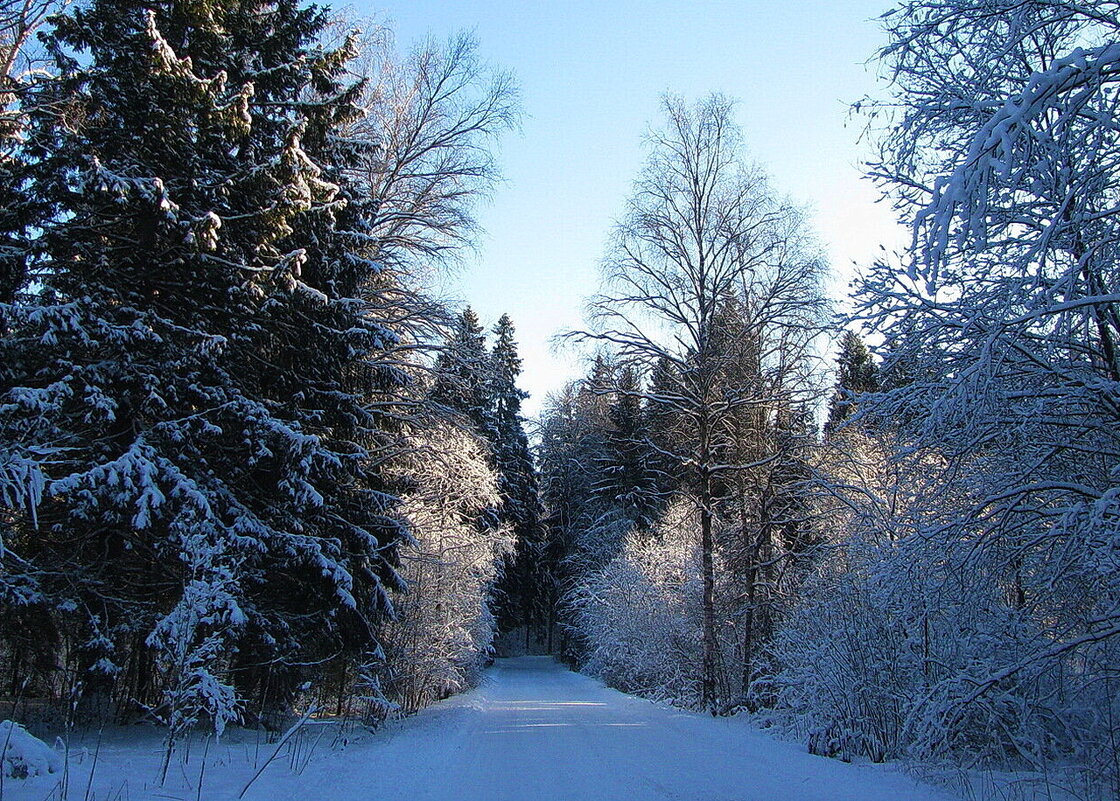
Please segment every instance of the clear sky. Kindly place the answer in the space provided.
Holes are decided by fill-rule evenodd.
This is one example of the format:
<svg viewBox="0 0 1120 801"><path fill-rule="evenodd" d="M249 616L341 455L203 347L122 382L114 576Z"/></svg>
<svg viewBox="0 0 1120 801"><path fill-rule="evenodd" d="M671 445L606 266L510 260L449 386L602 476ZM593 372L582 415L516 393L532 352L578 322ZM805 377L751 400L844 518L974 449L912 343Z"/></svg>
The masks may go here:
<svg viewBox="0 0 1120 801"><path fill-rule="evenodd" d="M882 89L875 64L864 64L885 41L875 18L892 5L888 0L806 0L786 3L751 0L694 0L690 2L587 0L362 0L355 10L391 25L401 51L429 36L442 40L462 29L475 32L483 59L514 73L519 84L524 118L521 131L504 138L497 156L504 176L492 199L477 210L485 233L476 254L447 283L443 293L472 305L489 326L505 311L513 317L524 362L523 387L531 393L524 410L535 415L546 394L583 371L576 354L553 352L550 340L557 332L582 327L584 300L598 288L598 266L611 225L619 215L643 161L642 135L659 117L659 99L667 90L691 101L717 90L738 101L738 118L751 157L768 168L776 190L810 209L813 223L837 273L835 292L841 298L853 264L868 264L882 244L897 248L904 236L872 184L861 178L860 164L871 151L858 141L863 122L849 117L849 104Z"/></svg>

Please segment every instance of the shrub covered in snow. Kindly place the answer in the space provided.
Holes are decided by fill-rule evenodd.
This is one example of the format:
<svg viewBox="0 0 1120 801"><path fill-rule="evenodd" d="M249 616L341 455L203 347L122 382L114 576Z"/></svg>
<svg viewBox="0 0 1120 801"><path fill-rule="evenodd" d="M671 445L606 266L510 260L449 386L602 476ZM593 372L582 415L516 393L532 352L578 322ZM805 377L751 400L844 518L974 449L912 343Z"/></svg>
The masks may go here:
<svg viewBox="0 0 1120 801"><path fill-rule="evenodd" d="M381 639L384 655L380 685L388 699L409 713L451 694L474 686L490 653L496 623L490 607L490 591L503 557L513 547L509 529L482 525L482 513L500 503L495 475L487 461L482 443L471 434L447 424L433 422L410 435L411 451L395 466L401 479L412 483L402 508L414 540L401 550L401 571L409 590L397 599L394 619L382 626Z"/></svg>
<svg viewBox="0 0 1120 801"><path fill-rule="evenodd" d="M702 593L698 531L693 504L682 502L672 507L658 526L651 532L631 531L623 541L622 554L591 575L585 584L578 585L567 600L575 625L587 643L583 670L622 690L690 706L699 704L701 654L701 603Z"/></svg>
<svg viewBox="0 0 1120 801"><path fill-rule="evenodd" d="M62 767L62 757L46 743L30 734L22 725L9 720L0 721L0 747L2 754L0 761L0 769L5 777L21 779L60 771Z"/></svg>
<svg viewBox="0 0 1120 801"><path fill-rule="evenodd" d="M1060 765L1099 765L1102 776L1116 753L1109 740L1120 706L1111 675L1119 653L1104 629L1078 634L1074 620L1095 602L1090 587L1102 578L1083 573L1087 550L1048 550L1036 556L984 526L969 527L954 518L970 507L970 493L986 486L976 462L966 481L952 481L929 452L884 459L888 437L849 429L826 445L822 468L837 506L829 516L840 539L824 555L803 587L800 601L783 619L770 649L776 671L755 685L773 701L765 716L797 734L815 753L846 758L865 757L876 760L906 756L949 760L960 764L1047 770Z"/></svg>

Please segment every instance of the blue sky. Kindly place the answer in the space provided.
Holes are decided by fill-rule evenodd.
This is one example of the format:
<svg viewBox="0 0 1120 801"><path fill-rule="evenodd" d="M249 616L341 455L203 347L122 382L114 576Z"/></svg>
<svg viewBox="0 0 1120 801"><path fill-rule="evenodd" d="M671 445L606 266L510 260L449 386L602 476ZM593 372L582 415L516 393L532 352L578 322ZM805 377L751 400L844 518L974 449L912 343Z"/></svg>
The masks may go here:
<svg viewBox="0 0 1120 801"><path fill-rule="evenodd" d="M853 264L868 264L882 244L897 248L905 236L858 166L871 152L858 142L862 122L849 118L848 105L867 94L883 92L875 64L864 65L884 40L875 18L891 6L888 0L815 0L797 3L741 1L651 2L603 2L367 0L354 10L391 25L401 51L429 35L441 40L461 30L474 31L484 59L514 73L520 87L524 118L521 131L504 138L497 156L504 176L492 199L477 210L485 232L477 250L442 288L444 295L470 303L490 325L505 311L514 319L525 365L522 384L532 394L524 410L535 415L545 395L582 371L577 354L553 352L550 340L556 332L581 327L584 300L598 287L598 264L609 233L643 161L642 135L659 114L659 97L668 91L692 100L717 90L738 101L737 115L751 157L768 168L776 190L810 209L813 223L837 273L835 292L842 297Z"/></svg>

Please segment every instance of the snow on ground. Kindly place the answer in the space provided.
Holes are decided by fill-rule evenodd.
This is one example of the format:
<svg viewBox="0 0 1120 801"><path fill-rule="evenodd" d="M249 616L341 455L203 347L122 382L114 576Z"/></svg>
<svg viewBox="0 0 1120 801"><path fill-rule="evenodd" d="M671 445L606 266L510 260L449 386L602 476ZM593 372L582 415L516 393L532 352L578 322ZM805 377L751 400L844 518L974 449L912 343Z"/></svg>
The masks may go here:
<svg viewBox="0 0 1120 801"><path fill-rule="evenodd" d="M569 671L548 656L497 660L481 688L446 701L372 735L345 734L335 726L310 726L288 744L245 793L246 801L359 801L549 801L676 799L696 801L946 801L952 796L918 783L890 766L849 764L811 755L795 744L778 741L741 719L716 718L671 708L609 689L592 679ZM175 760L166 787L155 785L160 746L157 734L102 737L89 801L140 801L144 799L234 799L273 748L253 732L236 731L208 751L204 767L200 742ZM2 801L60 800L57 777L41 776L6 785ZM72 747L68 799L84 799L95 743L85 742L85 751Z"/></svg>

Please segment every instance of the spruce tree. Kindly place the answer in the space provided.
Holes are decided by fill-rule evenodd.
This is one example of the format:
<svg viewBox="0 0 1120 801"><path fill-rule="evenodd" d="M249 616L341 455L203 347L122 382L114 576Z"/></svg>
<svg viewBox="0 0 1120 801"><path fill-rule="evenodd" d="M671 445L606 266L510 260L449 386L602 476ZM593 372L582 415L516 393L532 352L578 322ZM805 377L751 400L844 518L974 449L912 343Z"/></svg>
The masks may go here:
<svg viewBox="0 0 1120 801"><path fill-rule="evenodd" d="M14 135L6 137L4 131L0 129L0 304L11 304L16 298L18 293L26 287L28 280L28 265L23 255L26 251L34 222L40 214L39 204L24 191L28 165L24 162ZM0 308L0 336L7 330L4 312Z"/></svg>
<svg viewBox="0 0 1120 801"><path fill-rule="evenodd" d="M829 405L829 415L825 430L831 431L845 421L855 410L856 399L860 393L878 391L880 382L877 368L867 348L860 337L852 331L845 331L842 336L837 364L838 377L835 391Z"/></svg>
<svg viewBox="0 0 1120 801"><path fill-rule="evenodd" d="M499 491L502 498L498 519L512 527L516 539L514 554L506 559L505 573L500 583L499 625L504 629L543 623L548 612L542 572L544 545L540 520L541 514L536 472L521 415L521 402L528 395L516 385L522 367L510 317L503 314L494 328L495 341L491 354L491 390L493 417L491 443L499 478Z"/></svg>
<svg viewBox="0 0 1120 801"><path fill-rule="evenodd" d="M51 621L51 638L66 642L86 694L109 689L144 706L179 704L182 715L205 714L219 722L236 714L227 679L262 705L284 705L317 659L375 650L374 621L396 581L391 551L400 529L391 519L393 500L377 474L371 452L387 437L383 423L367 412L367 398L404 380L375 357L394 337L367 314L357 294L377 279L374 266L342 236L361 227L360 211L340 176L347 154L329 133L356 112L341 73L350 51L318 48L325 12L286 1L171 0L138 6L126 0L93 0L60 19L46 41L59 77L37 88L27 128L28 195L46 203L20 256L22 269L39 277L42 289L33 301L3 306L11 331L0 347L0 436L29 445L50 481L37 520L22 520L10 546L20 557L4 579L10 604L38 610Z"/></svg>
<svg viewBox="0 0 1120 801"><path fill-rule="evenodd" d="M606 459L603 478L599 490L619 505L640 530L649 530L655 521L658 508L658 484L655 469L656 460L642 408L642 390L638 376L632 367L624 366L618 374L613 401L609 409L610 426L606 436Z"/></svg>
<svg viewBox="0 0 1120 801"><path fill-rule="evenodd" d="M491 414L492 398L491 360L486 350L485 332L476 313L468 306L456 319L447 341L437 359L435 383L431 395L433 402L465 417L474 426L477 434L491 438L493 423Z"/></svg>
<svg viewBox="0 0 1120 801"><path fill-rule="evenodd" d="M503 501L502 516L514 525L519 533L534 535L539 523L539 503L536 484L536 475L521 414L521 401L529 396L517 386L522 363L517 351L513 324L508 315L502 315L494 329L495 341L491 354L492 441L496 463L501 476Z"/></svg>
<svg viewBox="0 0 1120 801"><path fill-rule="evenodd" d="M681 393L679 370L668 358L659 358L654 363L649 375L647 397L643 407L644 424L649 434L651 449L651 467L658 496L663 503L667 496L678 489L681 481L681 471L678 457L682 420L678 410L671 401Z"/></svg>

